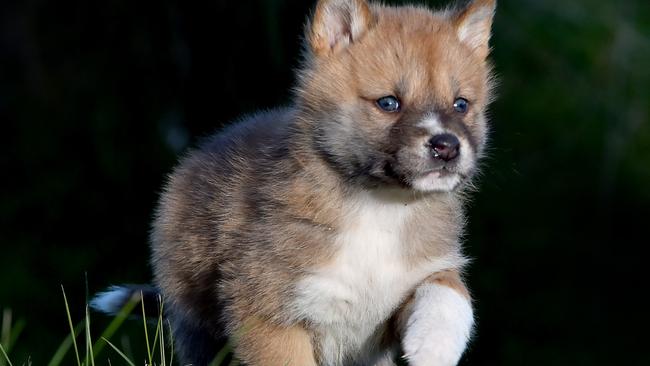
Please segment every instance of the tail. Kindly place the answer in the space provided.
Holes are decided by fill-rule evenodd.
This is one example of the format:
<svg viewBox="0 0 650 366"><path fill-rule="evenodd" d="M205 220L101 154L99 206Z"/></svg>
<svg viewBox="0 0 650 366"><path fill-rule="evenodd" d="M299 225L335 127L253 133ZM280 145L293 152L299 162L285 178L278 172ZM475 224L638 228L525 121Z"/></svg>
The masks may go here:
<svg viewBox="0 0 650 366"><path fill-rule="evenodd" d="M160 292L156 287L149 285L122 285L118 286L111 286L106 291L98 293L89 303L90 307L99 312L111 315L117 315L123 307L132 301L142 302L144 305L144 311L147 317L156 317L160 315L161 303L161 296ZM134 311L135 315L140 312Z"/></svg>

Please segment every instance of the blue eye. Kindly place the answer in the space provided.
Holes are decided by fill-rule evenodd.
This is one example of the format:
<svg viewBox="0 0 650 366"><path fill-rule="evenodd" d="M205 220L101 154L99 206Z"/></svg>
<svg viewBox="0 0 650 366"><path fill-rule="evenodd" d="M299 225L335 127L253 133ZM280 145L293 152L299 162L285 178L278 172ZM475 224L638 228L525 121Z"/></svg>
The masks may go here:
<svg viewBox="0 0 650 366"><path fill-rule="evenodd" d="M453 106L455 111L459 113L466 113L468 109L469 103L465 98L457 98L454 102Z"/></svg>
<svg viewBox="0 0 650 366"><path fill-rule="evenodd" d="M396 112L400 110L400 103L398 99L396 97L392 96L386 96L381 98L376 101L377 106L384 111L389 112Z"/></svg>

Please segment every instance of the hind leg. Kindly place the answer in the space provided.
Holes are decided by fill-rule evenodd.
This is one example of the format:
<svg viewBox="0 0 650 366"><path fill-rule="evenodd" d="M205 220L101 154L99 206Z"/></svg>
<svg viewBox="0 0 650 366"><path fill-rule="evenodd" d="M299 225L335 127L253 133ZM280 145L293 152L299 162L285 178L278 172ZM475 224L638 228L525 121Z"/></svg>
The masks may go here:
<svg viewBox="0 0 650 366"><path fill-rule="evenodd" d="M238 358L247 366L317 366L310 336L305 329L300 326L283 327L258 320L248 320L240 333L235 336L235 352Z"/></svg>
<svg viewBox="0 0 650 366"><path fill-rule="evenodd" d="M181 361L181 365L206 366L210 364L221 349L226 346L227 338L222 336L217 336L215 330L209 330L180 315L169 312L167 312L167 318L171 321L175 351Z"/></svg>

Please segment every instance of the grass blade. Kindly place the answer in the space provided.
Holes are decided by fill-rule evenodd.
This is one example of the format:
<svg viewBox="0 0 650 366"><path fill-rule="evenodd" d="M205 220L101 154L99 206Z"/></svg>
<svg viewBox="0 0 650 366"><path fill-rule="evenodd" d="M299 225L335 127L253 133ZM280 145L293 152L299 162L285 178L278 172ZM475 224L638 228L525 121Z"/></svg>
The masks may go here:
<svg viewBox="0 0 650 366"><path fill-rule="evenodd" d="M130 337L126 335L123 335L120 340L123 352L131 359L136 359L133 355L133 351L132 349Z"/></svg>
<svg viewBox="0 0 650 366"><path fill-rule="evenodd" d="M93 346L91 336L90 327L90 323L89 308L87 304L85 308L86 328L86 365L89 365L89 361L91 366L95 366L93 352Z"/></svg>
<svg viewBox="0 0 650 366"><path fill-rule="evenodd" d="M106 343L102 341L102 338L110 339L133 311L139 301L137 294L128 301L111 322L103 332L100 337L95 343L93 347L93 356L96 358L102 351L106 344Z"/></svg>
<svg viewBox="0 0 650 366"><path fill-rule="evenodd" d="M165 348L164 337L164 326L162 322L162 313L159 317L160 340L160 361L162 366L166 366Z"/></svg>
<svg viewBox="0 0 650 366"><path fill-rule="evenodd" d="M6 352L5 351L4 347L0 344L0 350L2 353L9 366L13 366Z"/></svg>
<svg viewBox="0 0 650 366"><path fill-rule="evenodd" d="M143 291L140 292L141 297L142 313L143 322L145 337L147 351L149 363L148 365L152 365L152 355L149 341L145 311Z"/></svg>
<svg viewBox="0 0 650 366"><path fill-rule="evenodd" d="M69 306L63 285L61 285L61 287L64 299L67 316L71 334L77 363L78 366L81 366L80 357L79 358L79 353L76 341L76 337L70 314Z"/></svg>
<svg viewBox="0 0 650 366"><path fill-rule="evenodd" d="M48 366L59 366L62 362L65 356L73 343L73 339L70 333L64 340L61 344L56 351L54 355L48 364ZM74 337L77 338L82 329L84 323L79 323L74 329Z"/></svg>
<svg viewBox="0 0 650 366"><path fill-rule="evenodd" d="M209 365L212 366L219 366L223 364L227 356L231 353L232 349L230 342L227 342L223 347L217 354L213 360Z"/></svg>
<svg viewBox="0 0 650 366"><path fill-rule="evenodd" d="M9 338L7 342L3 343L5 347L7 352L10 352L17 340L20 335L25 328L26 324L25 320L21 319L16 322L11 329Z"/></svg>
<svg viewBox="0 0 650 366"><path fill-rule="evenodd" d="M153 346L151 352L153 356L157 350L157 346L159 342L159 332L160 330L159 323L157 320L156 327L156 328L153 341Z"/></svg>
<svg viewBox="0 0 650 366"><path fill-rule="evenodd" d="M9 354L13 346L24 329L26 324L25 320L22 319L13 324L13 316L11 309L5 309L3 310L0 334L0 342L3 346L6 352ZM0 363L1 366L4 363Z"/></svg>
<svg viewBox="0 0 650 366"><path fill-rule="evenodd" d="M11 334L12 313L10 309L4 309L2 318L0 336L0 343L3 344L9 349L9 341Z"/></svg>
<svg viewBox="0 0 650 366"><path fill-rule="evenodd" d="M102 338L104 341L105 342L117 353L131 366L135 366L135 364L122 352L107 339L106 338Z"/></svg>
<svg viewBox="0 0 650 366"><path fill-rule="evenodd" d="M159 335L162 330L163 324L163 307L164 305L160 296L158 296L159 310L159 316L157 321L155 334L153 342L152 355L156 352L157 345L160 343L159 340Z"/></svg>

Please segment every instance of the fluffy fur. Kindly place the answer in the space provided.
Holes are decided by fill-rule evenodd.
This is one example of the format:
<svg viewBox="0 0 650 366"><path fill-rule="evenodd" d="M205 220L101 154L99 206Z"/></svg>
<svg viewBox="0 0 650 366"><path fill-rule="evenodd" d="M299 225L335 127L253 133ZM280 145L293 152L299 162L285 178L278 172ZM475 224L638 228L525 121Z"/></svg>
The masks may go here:
<svg viewBox="0 0 650 366"><path fill-rule="evenodd" d="M439 284L428 284L419 287L416 291L415 304L406 326L403 343L405 357L410 364L421 365L429 364L434 365L456 365L462 354L469 339L474 322L472 308L469 300L457 291L447 286Z"/></svg>
<svg viewBox="0 0 650 366"><path fill-rule="evenodd" d="M469 295L459 275L465 263L459 243L464 224L463 198L484 149L487 129L485 111L490 100L490 67L486 61L491 21L495 5L494 0L475 0L462 9L436 12L420 7L389 7L358 0L320 0L307 30L305 60L291 106L246 118L218 134L187 155L171 175L160 201L151 236L155 282L162 294L183 362L205 366L228 337L234 342L236 356L249 366L320 365L391 365L403 348L411 365L452 365L461 357L473 322ZM433 152L432 137L442 133L455 135L459 142L457 159L442 160ZM392 113L381 110L375 101L385 96L396 96L402 108ZM453 105L459 97L470 101L467 112L459 112ZM97 304L108 303L115 297L104 295Z"/></svg>

